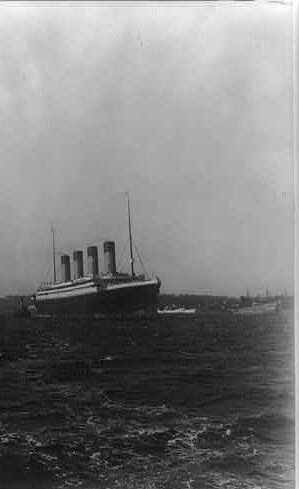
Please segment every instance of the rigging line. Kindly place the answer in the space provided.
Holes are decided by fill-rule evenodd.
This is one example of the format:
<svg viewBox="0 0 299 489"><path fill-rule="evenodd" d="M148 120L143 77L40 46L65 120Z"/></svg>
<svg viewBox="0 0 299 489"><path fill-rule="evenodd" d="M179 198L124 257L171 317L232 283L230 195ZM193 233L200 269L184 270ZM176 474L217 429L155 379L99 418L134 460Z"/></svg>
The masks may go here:
<svg viewBox="0 0 299 489"><path fill-rule="evenodd" d="M47 267L46 271L43 275L45 281L48 282L50 274L52 270L52 263L49 262L47 265Z"/></svg>
<svg viewBox="0 0 299 489"><path fill-rule="evenodd" d="M55 283L57 278L56 275L56 260L55 243L55 231L53 226L51 226L52 238L53 256L53 271L54 283Z"/></svg>
<svg viewBox="0 0 299 489"><path fill-rule="evenodd" d="M138 251L137 246L133 238L133 241L134 247L140 262L144 273L145 273L145 274L148 279L148 274L143 264L142 260Z"/></svg>
<svg viewBox="0 0 299 489"><path fill-rule="evenodd" d="M118 269L121 263L121 261L127 248L128 242L128 240L127 240L124 247L119 260L118 259L117 268Z"/></svg>
<svg viewBox="0 0 299 489"><path fill-rule="evenodd" d="M47 259L46 260L45 265L43 268L42 278L43 276L44 278L44 280L48 280L50 273L53 269L53 263L49 256L50 255L50 251L51 250L47 249L45 254L46 254Z"/></svg>

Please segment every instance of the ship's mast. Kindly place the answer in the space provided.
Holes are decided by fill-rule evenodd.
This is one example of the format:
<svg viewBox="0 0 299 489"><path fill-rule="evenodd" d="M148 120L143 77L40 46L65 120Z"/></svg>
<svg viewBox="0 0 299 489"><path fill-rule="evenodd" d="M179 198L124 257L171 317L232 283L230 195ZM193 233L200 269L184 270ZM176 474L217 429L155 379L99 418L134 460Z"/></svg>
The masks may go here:
<svg viewBox="0 0 299 489"><path fill-rule="evenodd" d="M130 208L129 195L130 194L126 193L127 198L128 210L128 216L129 232L130 250L130 256L131 270L131 274L134 278L135 275L134 270L134 262L133 253L132 238L131 225L130 212Z"/></svg>
<svg viewBox="0 0 299 489"><path fill-rule="evenodd" d="M54 279L54 283L56 283L56 268L55 251L55 231L53 225L51 228L52 235L53 253L53 265Z"/></svg>

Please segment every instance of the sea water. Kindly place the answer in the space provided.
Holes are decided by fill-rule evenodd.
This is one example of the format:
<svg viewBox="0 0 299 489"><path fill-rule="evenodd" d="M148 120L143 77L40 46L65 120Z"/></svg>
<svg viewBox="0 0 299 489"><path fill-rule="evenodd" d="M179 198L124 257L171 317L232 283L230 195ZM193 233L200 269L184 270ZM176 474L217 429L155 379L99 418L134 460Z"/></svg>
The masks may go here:
<svg viewBox="0 0 299 489"><path fill-rule="evenodd" d="M294 488L294 322L291 310L271 314L254 316L234 316L227 314L203 314L193 318L162 318L153 322L139 320L130 322L37 320L23 319L2 321L0 330L0 489L33 488L148 488L222 488Z"/></svg>

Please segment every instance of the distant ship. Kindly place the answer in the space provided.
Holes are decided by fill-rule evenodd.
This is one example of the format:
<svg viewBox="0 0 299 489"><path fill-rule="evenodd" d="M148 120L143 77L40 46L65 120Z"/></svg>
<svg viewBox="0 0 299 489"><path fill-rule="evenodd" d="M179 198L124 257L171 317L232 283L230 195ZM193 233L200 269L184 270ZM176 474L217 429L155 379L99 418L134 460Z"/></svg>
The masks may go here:
<svg viewBox="0 0 299 489"><path fill-rule="evenodd" d="M277 301L272 301L270 302L264 302L257 303L259 302L253 302L251 305L243 307L229 309L233 314L240 315L261 314L277 312L279 311L280 303Z"/></svg>
<svg viewBox="0 0 299 489"><path fill-rule="evenodd" d="M61 256L61 281L56 281L55 248L55 241L53 228L53 256L54 282L39 287L33 301L37 313L43 315L92 315L120 317L129 317L134 316L157 317L158 296L161 283L158 277L150 278L145 275L136 275L134 269L133 244L131 226L129 195L127 196L130 254L131 274L117 272L115 254L115 241L104 241L104 271L100 274L98 263L98 246L87 247L88 273L84 276L83 257L83 251L79 250L73 252L74 279L71 279L70 255L65 254Z"/></svg>

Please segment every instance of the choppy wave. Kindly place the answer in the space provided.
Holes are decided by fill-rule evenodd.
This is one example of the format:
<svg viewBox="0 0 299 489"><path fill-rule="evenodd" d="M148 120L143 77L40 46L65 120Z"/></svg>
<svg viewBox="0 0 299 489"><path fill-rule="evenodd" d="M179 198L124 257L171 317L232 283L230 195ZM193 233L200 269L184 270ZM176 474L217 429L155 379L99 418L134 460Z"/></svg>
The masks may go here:
<svg viewBox="0 0 299 489"><path fill-rule="evenodd" d="M273 489L294 487L294 382L292 348L292 317L246 318L246 324L238 318L219 320L218 316L216 321L164 320L138 328L138 323L92 324L57 324L50 321L29 323L25 321L2 328L0 342L0 487L4 489L26 488L148 488L252 488Z"/></svg>

